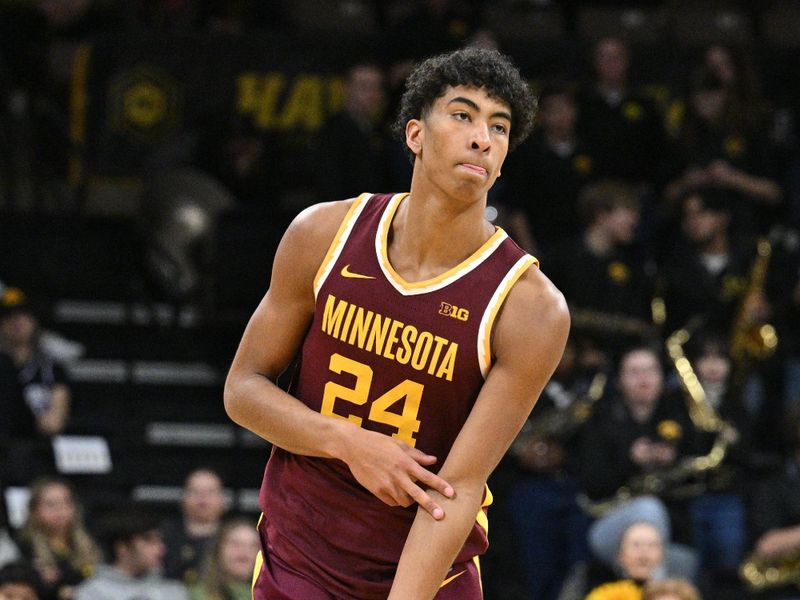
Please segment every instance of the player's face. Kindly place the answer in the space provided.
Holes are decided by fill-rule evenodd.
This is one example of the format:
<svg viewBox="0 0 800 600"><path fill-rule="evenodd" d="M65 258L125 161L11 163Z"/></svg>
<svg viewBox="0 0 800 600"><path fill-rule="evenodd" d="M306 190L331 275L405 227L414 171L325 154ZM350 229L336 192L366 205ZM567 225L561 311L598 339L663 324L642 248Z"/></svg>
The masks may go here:
<svg viewBox="0 0 800 600"><path fill-rule="evenodd" d="M417 158L422 176L427 178L451 195L471 197L476 195L485 196L500 173L500 169L508 151L511 122L511 109L507 103L489 96L485 90L466 86L448 87L444 94L436 99L429 111L421 120L412 120L407 127L407 142Z"/></svg>

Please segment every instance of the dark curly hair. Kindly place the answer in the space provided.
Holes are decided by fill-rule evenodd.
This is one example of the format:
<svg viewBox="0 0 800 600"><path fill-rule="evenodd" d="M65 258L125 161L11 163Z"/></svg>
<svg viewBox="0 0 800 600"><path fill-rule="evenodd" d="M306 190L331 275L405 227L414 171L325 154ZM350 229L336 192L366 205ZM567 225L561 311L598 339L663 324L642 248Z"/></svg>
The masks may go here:
<svg viewBox="0 0 800 600"><path fill-rule="evenodd" d="M409 120L423 118L430 109L437 98L441 97L447 88L461 85L484 89L490 97L506 103L511 107L512 123L508 149L513 149L526 139L532 129L537 108L537 100L511 59L495 50L475 48L464 48L452 52L431 57L416 66L408 77L400 105L399 113L393 127L393 132L405 141L405 128ZM408 150L412 163L415 156Z"/></svg>

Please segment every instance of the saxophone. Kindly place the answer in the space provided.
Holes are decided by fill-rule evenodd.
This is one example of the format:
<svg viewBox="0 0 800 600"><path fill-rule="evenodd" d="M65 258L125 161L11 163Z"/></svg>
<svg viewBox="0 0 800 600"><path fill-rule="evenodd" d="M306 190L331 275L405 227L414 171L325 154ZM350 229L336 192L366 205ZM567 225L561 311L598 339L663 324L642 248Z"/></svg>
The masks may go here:
<svg viewBox="0 0 800 600"><path fill-rule="evenodd" d="M706 455L685 457L672 467L650 471L634 476L608 500L593 502L585 496L579 497L579 503L590 516L599 517L633 497L644 495L668 496L675 499L683 499L702 494L706 488L705 476L720 467L727 454L729 446L737 441L739 436L735 428L723 420L708 400L701 384L683 350L683 346L690 338L694 330L701 324L702 320L698 318L692 320L683 328L670 335L666 343L668 353L680 377L685 394L690 417L695 426L704 431L717 434L711 449Z"/></svg>
<svg viewBox="0 0 800 600"><path fill-rule="evenodd" d="M758 591L795 584L800 589L800 550L785 557L775 560L765 560L751 553L739 567L739 574L742 579L752 591Z"/></svg>
<svg viewBox="0 0 800 600"><path fill-rule="evenodd" d="M597 372L593 377L585 394L578 397L564 410L552 409L533 419L526 422L523 431L526 435L541 438L564 440L574 433L582 424L586 422L593 412L594 404L601 398L608 378L604 372Z"/></svg>
<svg viewBox="0 0 800 600"><path fill-rule="evenodd" d="M731 356L735 364L741 368L748 360L763 360L768 358L774 353L778 343L778 337L774 327L770 324L754 319L751 313L753 301L757 295L763 292L767 273L772 255L772 242L767 238L762 238L757 242L756 255L751 270L747 289L741 300L731 331L731 338L730 342Z"/></svg>

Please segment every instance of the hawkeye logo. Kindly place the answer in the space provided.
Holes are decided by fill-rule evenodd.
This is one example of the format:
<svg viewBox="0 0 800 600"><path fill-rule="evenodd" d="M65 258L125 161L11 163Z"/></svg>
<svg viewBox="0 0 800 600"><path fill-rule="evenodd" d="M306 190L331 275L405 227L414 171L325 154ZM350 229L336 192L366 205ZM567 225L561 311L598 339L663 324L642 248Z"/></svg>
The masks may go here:
<svg viewBox="0 0 800 600"><path fill-rule="evenodd" d="M439 312L437 313L465 322L469 319L469 312L467 309L458 307L446 302L441 302Z"/></svg>

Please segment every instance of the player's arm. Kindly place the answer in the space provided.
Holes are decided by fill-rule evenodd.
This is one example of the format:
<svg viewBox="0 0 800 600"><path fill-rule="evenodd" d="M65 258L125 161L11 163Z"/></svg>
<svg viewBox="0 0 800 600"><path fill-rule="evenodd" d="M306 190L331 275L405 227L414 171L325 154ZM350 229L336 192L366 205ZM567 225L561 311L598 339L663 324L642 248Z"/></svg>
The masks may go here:
<svg viewBox="0 0 800 600"><path fill-rule="evenodd" d="M559 361L565 345L569 327L569 313L563 297L539 270L534 268L529 270L512 289L496 323L493 334L495 361L471 412L440 472L453 486L456 493L450 500L433 494L441 503L447 515L442 521L435 521L422 511L418 511L404 548L389 600L417 600L433 598L474 523L481 505L486 481L518 433Z"/></svg>
<svg viewBox="0 0 800 600"><path fill-rule="evenodd" d="M387 436L363 429L348 421L321 415L279 388L275 383L279 375L290 365L302 343L313 317L314 305L313 281L332 241L353 201L320 204L304 211L290 225L276 252L269 289L252 316L245 330L226 380L224 394L225 409L232 420L279 447L296 454L341 459L347 464L358 481L387 504L408 506L416 502L441 519L441 508L423 488L432 487L443 493L452 493L451 486L422 466L432 464L436 459Z"/></svg>

